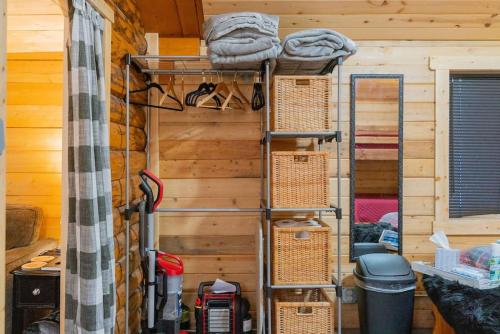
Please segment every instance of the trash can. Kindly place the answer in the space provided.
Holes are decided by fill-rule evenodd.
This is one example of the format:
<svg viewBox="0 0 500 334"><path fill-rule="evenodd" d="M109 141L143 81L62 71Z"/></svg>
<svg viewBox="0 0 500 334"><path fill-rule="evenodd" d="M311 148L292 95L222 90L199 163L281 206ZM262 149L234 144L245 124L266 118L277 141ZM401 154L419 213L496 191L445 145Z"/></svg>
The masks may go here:
<svg viewBox="0 0 500 334"><path fill-rule="evenodd" d="M416 277L406 259L398 255L384 254L365 254L358 258L354 272L358 295L358 306L361 334L402 334L411 333L413 314Z"/></svg>

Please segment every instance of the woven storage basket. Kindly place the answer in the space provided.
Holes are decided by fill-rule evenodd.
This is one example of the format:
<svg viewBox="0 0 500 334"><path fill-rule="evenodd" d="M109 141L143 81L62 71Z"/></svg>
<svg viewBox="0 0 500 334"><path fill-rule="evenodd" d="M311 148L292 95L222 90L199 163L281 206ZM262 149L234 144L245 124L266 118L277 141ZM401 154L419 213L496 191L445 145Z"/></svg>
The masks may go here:
<svg viewBox="0 0 500 334"><path fill-rule="evenodd" d="M334 305L332 301L322 289L305 289L303 290L281 290L277 292L274 301L275 322L276 334L334 334ZM309 295L308 302L304 301L307 295Z"/></svg>
<svg viewBox="0 0 500 334"><path fill-rule="evenodd" d="M279 151L277 152L272 152L272 177L271 181L272 193L272 206L275 208L320 208L329 207L329 189L328 166L328 152L318 152L300 151L290 152Z"/></svg>
<svg viewBox="0 0 500 334"><path fill-rule="evenodd" d="M275 76L273 83L272 126L273 131L327 131L331 129L331 99L332 83L330 74L325 76Z"/></svg>
<svg viewBox="0 0 500 334"><path fill-rule="evenodd" d="M331 284L332 263L331 259L332 247L332 239L330 227L320 220L320 227L309 226L307 227L281 227L274 225L272 230L273 262L273 284L278 285L309 284Z"/></svg>

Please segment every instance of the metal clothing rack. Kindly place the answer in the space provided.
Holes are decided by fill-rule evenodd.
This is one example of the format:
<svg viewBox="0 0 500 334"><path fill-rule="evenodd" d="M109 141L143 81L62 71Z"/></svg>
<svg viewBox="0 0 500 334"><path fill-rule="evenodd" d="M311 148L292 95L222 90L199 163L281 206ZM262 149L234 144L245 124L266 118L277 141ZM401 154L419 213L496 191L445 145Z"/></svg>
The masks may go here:
<svg viewBox="0 0 500 334"><path fill-rule="evenodd" d="M265 249L264 244L263 224L259 224L259 240L258 244L259 260L259 287L264 288L265 299L267 300L267 316L263 319L264 311L256 315L260 319L262 334L266 332L265 324L267 320L267 334L272 334L272 292L276 289L311 288L336 288L338 316L337 326L339 334L342 332L342 305L341 264L341 220L342 216L341 203L341 181L340 144L342 139L340 126L341 118L341 79L342 57L337 60L338 80L337 130L332 132L273 132L270 128L270 64L267 60L263 66L259 65L251 69L214 69L206 56L168 56L132 55L128 54L126 58L126 94L125 98L126 108L126 188L125 220L126 230L126 297L125 310L126 316L125 333L129 334L129 278L130 218L132 211L130 205L130 102L130 71L132 67L144 74L157 75L181 75L202 76L214 74L221 75L225 74L240 75L258 75L264 78L266 89L266 101L265 110L261 112L261 118L260 123L262 138L260 142L260 161L261 205L257 208L160 208L156 211L165 213L182 212L260 213L265 224L267 233ZM270 237L272 212L318 212L320 220L324 212L335 212L337 221L337 238L338 248L337 261L338 277L333 279L331 285L271 285L271 242ZM317 138L319 150L325 142L337 141L337 164L338 202L336 207L324 208L298 208L288 209L271 208L270 195L270 178L263 177L270 174L270 159L271 143L273 138ZM264 275L264 257L262 252L266 253L267 262L266 275ZM150 125L149 113L147 113L147 127ZM149 148L149 128L146 142ZM260 307L265 309L263 300ZM149 149L147 162L149 168ZM267 162L264 167L265 157Z"/></svg>

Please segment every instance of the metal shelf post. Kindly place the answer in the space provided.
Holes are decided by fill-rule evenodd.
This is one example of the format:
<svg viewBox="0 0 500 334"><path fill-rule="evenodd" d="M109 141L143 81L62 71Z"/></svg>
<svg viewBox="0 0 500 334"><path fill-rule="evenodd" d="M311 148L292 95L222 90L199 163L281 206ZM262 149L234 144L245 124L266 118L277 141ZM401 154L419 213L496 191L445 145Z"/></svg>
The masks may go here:
<svg viewBox="0 0 500 334"><path fill-rule="evenodd" d="M342 268L341 259L342 261L341 252L341 223L342 217L337 216L337 289L336 287L337 295L337 306L338 318L337 322L338 334L342 334ZM342 74L343 58L339 57L337 65L338 76L337 89L337 133L341 133L341 123L342 119L341 114ZM337 146L337 193L337 207L341 209L341 198L342 194L341 179L341 157L340 153L341 149L341 142L337 140L336 146Z"/></svg>

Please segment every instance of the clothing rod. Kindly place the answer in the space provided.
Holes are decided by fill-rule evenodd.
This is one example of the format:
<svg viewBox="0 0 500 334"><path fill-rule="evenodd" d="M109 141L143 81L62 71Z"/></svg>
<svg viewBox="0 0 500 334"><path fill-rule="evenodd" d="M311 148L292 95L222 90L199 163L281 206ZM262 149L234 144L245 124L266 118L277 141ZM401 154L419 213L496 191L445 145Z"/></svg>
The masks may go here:
<svg viewBox="0 0 500 334"><path fill-rule="evenodd" d="M224 74L251 74L262 73L258 70L247 70L249 69L241 70L228 70L206 69L202 70L194 69L189 70L187 69L183 70L177 69L141 69L141 72L156 75L174 75L197 76L205 75Z"/></svg>
<svg viewBox="0 0 500 334"><path fill-rule="evenodd" d="M156 59L163 60L175 60L175 59L188 61L205 60L209 60L208 56L202 56L180 55L175 56L161 55L131 55L131 59L153 60L158 60Z"/></svg>
<svg viewBox="0 0 500 334"><path fill-rule="evenodd" d="M160 212L254 212L259 213L265 211L264 209L260 208L159 208L155 211Z"/></svg>

